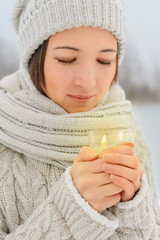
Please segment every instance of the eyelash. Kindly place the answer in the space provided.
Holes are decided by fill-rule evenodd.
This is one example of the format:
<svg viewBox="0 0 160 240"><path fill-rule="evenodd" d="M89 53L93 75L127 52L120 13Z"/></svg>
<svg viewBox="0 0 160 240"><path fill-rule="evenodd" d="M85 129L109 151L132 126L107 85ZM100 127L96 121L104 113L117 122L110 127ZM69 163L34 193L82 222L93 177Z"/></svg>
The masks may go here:
<svg viewBox="0 0 160 240"><path fill-rule="evenodd" d="M70 61L66 61L59 59L56 60L61 64L65 64L64 65L68 64L72 64L76 59L74 59ZM105 65L111 65L111 62L106 62L106 63L99 61L100 64Z"/></svg>

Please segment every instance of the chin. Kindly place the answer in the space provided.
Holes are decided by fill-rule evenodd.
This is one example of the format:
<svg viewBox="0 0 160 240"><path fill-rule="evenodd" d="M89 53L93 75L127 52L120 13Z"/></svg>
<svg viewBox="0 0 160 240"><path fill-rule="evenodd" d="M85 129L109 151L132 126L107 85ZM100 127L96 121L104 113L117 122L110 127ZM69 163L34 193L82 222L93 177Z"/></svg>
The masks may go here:
<svg viewBox="0 0 160 240"><path fill-rule="evenodd" d="M67 111L69 113L73 113L86 112L92 109L98 105L96 104L97 105L90 106L86 106L74 107L64 108L66 112Z"/></svg>

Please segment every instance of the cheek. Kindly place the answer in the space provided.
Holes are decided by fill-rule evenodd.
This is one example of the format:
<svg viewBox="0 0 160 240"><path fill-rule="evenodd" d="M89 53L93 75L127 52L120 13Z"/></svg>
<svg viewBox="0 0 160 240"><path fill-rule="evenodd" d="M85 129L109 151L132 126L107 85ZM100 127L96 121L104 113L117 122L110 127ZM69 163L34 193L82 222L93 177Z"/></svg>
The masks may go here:
<svg viewBox="0 0 160 240"><path fill-rule="evenodd" d="M49 96L60 96L66 92L69 86L71 77L69 73L66 71L63 70L65 69L60 66L56 66L56 63L53 67L53 64L47 63L47 60L46 63L44 66L44 74L46 86L46 89Z"/></svg>
<svg viewBox="0 0 160 240"><path fill-rule="evenodd" d="M105 90L109 88L114 78L116 71L116 67L114 66L110 66L112 67L108 68L102 72L101 73L101 78L100 76L101 81L98 81L99 90L100 88L102 92L103 92L107 91Z"/></svg>

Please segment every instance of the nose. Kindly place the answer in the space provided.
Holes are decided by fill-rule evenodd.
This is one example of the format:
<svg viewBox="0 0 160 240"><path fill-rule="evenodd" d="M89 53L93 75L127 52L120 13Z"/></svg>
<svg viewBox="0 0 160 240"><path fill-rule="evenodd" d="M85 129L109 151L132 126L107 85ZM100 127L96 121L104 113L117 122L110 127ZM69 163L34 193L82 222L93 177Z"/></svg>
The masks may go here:
<svg viewBox="0 0 160 240"><path fill-rule="evenodd" d="M93 66L84 66L79 69L79 73L75 78L75 85L79 86L85 89L85 90L89 90L94 88L96 85L96 76L95 71Z"/></svg>

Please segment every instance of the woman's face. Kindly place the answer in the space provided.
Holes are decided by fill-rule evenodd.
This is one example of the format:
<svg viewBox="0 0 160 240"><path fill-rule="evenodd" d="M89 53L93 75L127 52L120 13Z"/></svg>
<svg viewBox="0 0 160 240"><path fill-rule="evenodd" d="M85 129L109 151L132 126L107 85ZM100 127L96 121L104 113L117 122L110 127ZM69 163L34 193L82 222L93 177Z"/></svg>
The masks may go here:
<svg viewBox="0 0 160 240"><path fill-rule="evenodd" d="M57 33L50 37L46 53L44 65L44 74L46 86L46 92L47 96L63 108L69 113L84 112L89 110L96 106L103 98L110 86L114 78L116 70L117 42L116 38L111 33L104 29L94 28L90 26L86 27L83 26L78 28L74 28Z"/></svg>

